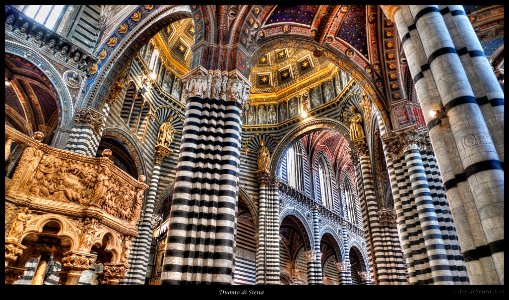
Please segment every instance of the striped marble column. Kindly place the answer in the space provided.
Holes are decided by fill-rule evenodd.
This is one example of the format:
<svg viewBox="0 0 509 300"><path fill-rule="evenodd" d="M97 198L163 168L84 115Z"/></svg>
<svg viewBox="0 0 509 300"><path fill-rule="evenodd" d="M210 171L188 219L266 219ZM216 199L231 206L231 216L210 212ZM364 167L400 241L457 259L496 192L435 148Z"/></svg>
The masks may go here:
<svg viewBox="0 0 509 300"><path fill-rule="evenodd" d="M427 112L434 109L440 109L441 102L436 83L432 74L418 33L409 6L404 5L393 10L387 16L395 21L408 62L409 68L412 75L420 104L424 114L430 137L446 190L449 206L457 224L457 232L463 252L477 249L481 246L486 245L486 238L481 225L481 221L478 213L470 213L476 210L473 194L469 186L464 179L464 169L453 137L451 128L448 123L448 119L441 116L431 117ZM494 269L493 261L475 256L465 257L470 282L476 284L496 283L498 279L486 275L485 269ZM409 264L409 282L417 280L411 275L413 267ZM398 212L398 226L401 225ZM397 165L395 160L395 168L397 171Z"/></svg>
<svg viewBox="0 0 509 300"><path fill-rule="evenodd" d="M481 111L494 143L496 149L501 161L504 162L504 94L494 72L487 58L471 23L462 5L438 5L439 8L461 61Z"/></svg>
<svg viewBox="0 0 509 300"><path fill-rule="evenodd" d="M68 141L64 149L89 156L95 157L101 140L104 127L108 118L111 105L125 94L125 88L124 86L128 72L126 68L121 75L117 78L100 111L90 107L77 109L74 118L74 125L70 131Z"/></svg>
<svg viewBox="0 0 509 300"><path fill-rule="evenodd" d="M357 178L358 192L360 199L361 207L364 211L363 216L363 223L369 259L370 272L374 277L376 282L378 282L378 277L380 272L386 272L387 267L384 262L383 248L381 226L378 216L378 206L374 189L374 184L371 169L371 163L369 157L367 146L365 140L360 141L355 141L354 150L357 153L351 156L355 162L358 155L358 163L354 162L357 166Z"/></svg>
<svg viewBox="0 0 509 300"><path fill-rule="evenodd" d="M339 275L339 284L342 285L350 285L352 284L351 275L351 266L348 257L348 261L346 261L347 256L346 255L344 260L336 263L336 267L338 271Z"/></svg>
<svg viewBox="0 0 509 300"><path fill-rule="evenodd" d="M312 267L308 273L308 285L323 285L323 274L321 261L320 240L319 232L320 232L319 214L317 205L311 211L312 215L313 231L313 253L314 259L311 260Z"/></svg>
<svg viewBox="0 0 509 300"><path fill-rule="evenodd" d="M267 173L263 171L257 174L260 183L259 198L259 213L258 244L256 255L256 284L267 284L276 285L280 284L279 233L279 202L277 194L277 181Z"/></svg>
<svg viewBox="0 0 509 300"><path fill-rule="evenodd" d="M280 252L279 229L279 220L280 206L278 192L277 181L272 178L269 184L268 194L269 204L266 224L268 228L266 240L266 257L265 261L266 265L266 284L280 285Z"/></svg>
<svg viewBox="0 0 509 300"><path fill-rule="evenodd" d="M266 264L267 248L266 243L268 227L267 226L268 205L267 192L267 188L269 179L267 173L259 173L258 179L260 184L259 189L259 194L258 201L259 205L258 218L258 227L256 259L256 285L267 284L267 280L266 276L267 270Z"/></svg>
<svg viewBox="0 0 509 300"><path fill-rule="evenodd" d="M161 166L165 157L167 157L170 153L169 149L161 145L155 145L154 163L150 180L149 188L144 209L138 225L138 235L134 240L132 248L128 259L129 267L125 277L122 282L122 284L136 284L143 285L146 278L151 245L153 238L152 222L154 214L153 215L159 183Z"/></svg>
<svg viewBox="0 0 509 300"><path fill-rule="evenodd" d="M74 119L74 125L70 132L68 141L64 150L72 151L81 154L95 157L103 131L104 125L105 115L91 108L85 108L83 109L77 109ZM110 107L107 104L105 108Z"/></svg>
<svg viewBox="0 0 509 300"><path fill-rule="evenodd" d="M443 19L437 6L409 6L425 52L430 69L433 74L443 106L445 110L464 169L463 178L469 184L487 241L483 248L489 248L489 255L483 250L477 249L470 253L464 253L464 255L476 257L491 256L495 266L496 273L488 271L490 277L497 276L499 282L503 283L504 253L503 249L504 233L503 199L504 183L504 170L490 134L465 72Z"/></svg>
<svg viewBox="0 0 509 300"><path fill-rule="evenodd" d="M187 101L186 112L179 158L175 180L166 249L161 280L161 284L231 284L234 254L234 235L239 169L242 106L249 93L249 81L236 70L229 72L209 71L199 65L183 77L186 83L184 91ZM212 81L208 84L209 73ZM208 86L214 87L209 92Z"/></svg>
<svg viewBox="0 0 509 300"><path fill-rule="evenodd" d="M431 273L434 284L453 284L455 281L449 266L449 262L447 259L447 253L445 248L436 214L428 184L419 149L417 145L410 145L408 150L405 151L406 166L409 172L412 191L417 210L420 226L422 230L424 243L426 247L426 251L429 261L429 265L431 269Z"/></svg>

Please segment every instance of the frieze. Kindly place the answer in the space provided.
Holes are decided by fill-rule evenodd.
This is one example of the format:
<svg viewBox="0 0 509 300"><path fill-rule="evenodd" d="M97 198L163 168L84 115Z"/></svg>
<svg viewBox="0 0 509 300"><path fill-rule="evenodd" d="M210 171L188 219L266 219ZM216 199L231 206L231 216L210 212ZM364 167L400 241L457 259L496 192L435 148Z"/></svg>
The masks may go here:
<svg viewBox="0 0 509 300"><path fill-rule="evenodd" d="M5 8L5 22L6 34L10 35L25 44L28 43L35 47L39 48L42 52L47 54L52 58L61 64L71 69L78 70L83 75L90 71L91 66L97 61L93 56L70 41L26 16L15 7L6 5Z"/></svg>

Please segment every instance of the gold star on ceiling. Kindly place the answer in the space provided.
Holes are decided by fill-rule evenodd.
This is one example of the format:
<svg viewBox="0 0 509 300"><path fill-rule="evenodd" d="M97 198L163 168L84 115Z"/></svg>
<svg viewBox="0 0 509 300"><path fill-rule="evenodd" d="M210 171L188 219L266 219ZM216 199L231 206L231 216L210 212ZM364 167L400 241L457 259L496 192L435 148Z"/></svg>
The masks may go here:
<svg viewBox="0 0 509 300"><path fill-rule="evenodd" d="M307 65L309 65L307 61L303 61L302 63L302 67L305 68L309 66Z"/></svg>
<svg viewBox="0 0 509 300"><path fill-rule="evenodd" d="M262 63L265 63L267 61L266 57L262 57L261 60Z"/></svg>
<svg viewBox="0 0 509 300"><path fill-rule="evenodd" d="M289 75L288 71L284 71L282 74L283 79L284 78L287 78Z"/></svg>
<svg viewBox="0 0 509 300"><path fill-rule="evenodd" d="M181 46L180 44L179 49L181 52L185 52L185 48L182 44Z"/></svg>
<svg viewBox="0 0 509 300"><path fill-rule="evenodd" d="M190 29L190 31L193 35L195 32L194 26L193 25Z"/></svg>
<svg viewBox="0 0 509 300"><path fill-rule="evenodd" d="M262 84L263 83L266 83L268 80L269 79L265 76L264 75L261 79Z"/></svg>
<svg viewBox="0 0 509 300"><path fill-rule="evenodd" d="M284 56L284 52L282 51L280 52L279 52L278 56L279 54L279 57L283 58Z"/></svg>

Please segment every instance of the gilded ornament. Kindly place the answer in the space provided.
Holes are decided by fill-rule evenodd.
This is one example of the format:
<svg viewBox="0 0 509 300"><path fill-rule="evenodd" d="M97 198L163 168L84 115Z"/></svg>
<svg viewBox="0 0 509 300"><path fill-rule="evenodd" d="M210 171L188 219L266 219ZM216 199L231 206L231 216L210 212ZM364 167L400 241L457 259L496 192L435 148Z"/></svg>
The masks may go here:
<svg viewBox="0 0 509 300"><path fill-rule="evenodd" d="M260 145L260 147L258 151L258 171L269 173L270 171L270 152L266 145L264 140L261 140Z"/></svg>
<svg viewBox="0 0 509 300"><path fill-rule="evenodd" d="M90 69L88 73L90 75L92 75L96 73L98 69L98 65L97 64L93 64Z"/></svg>
<svg viewBox="0 0 509 300"><path fill-rule="evenodd" d="M119 35L120 34L123 34L127 32L128 28L128 25L126 23L122 23L124 24L121 24L118 30Z"/></svg>
<svg viewBox="0 0 509 300"><path fill-rule="evenodd" d="M144 8L147 10L152 10L154 6L152 5L144 5Z"/></svg>
<svg viewBox="0 0 509 300"><path fill-rule="evenodd" d="M108 41L107 45L111 47L115 46L115 45L117 42L117 37L113 37Z"/></svg>
<svg viewBox="0 0 509 300"><path fill-rule="evenodd" d="M101 60L105 58L107 53L106 49L104 49L99 53L98 58L98 60Z"/></svg>
<svg viewBox="0 0 509 300"><path fill-rule="evenodd" d="M138 11L134 13L131 17L131 18L134 22L138 22L141 18L141 16L142 16L140 11Z"/></svg>

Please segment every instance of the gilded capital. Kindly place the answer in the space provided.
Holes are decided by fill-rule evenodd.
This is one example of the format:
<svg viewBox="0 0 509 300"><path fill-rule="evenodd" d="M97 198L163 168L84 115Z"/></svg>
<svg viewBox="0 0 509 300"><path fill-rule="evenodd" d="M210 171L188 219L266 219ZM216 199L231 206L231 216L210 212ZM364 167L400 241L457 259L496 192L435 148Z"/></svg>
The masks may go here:
<svg viewBox="0 0 509 300"><path fill-rule="evenodd" d="M62 258L62 264L65 269L77 271L84 271L89 269L91 265L96 259L96 255L85 252L77 251L71 251L64 253L65 257Z"/></svg>
<svg viewBox="0 0 509 300"><path fill-rule="evenodd" d="M395 14L401 7L400 5L380 5L381 8L387 18L394 22L394 18Z"/></svg>

